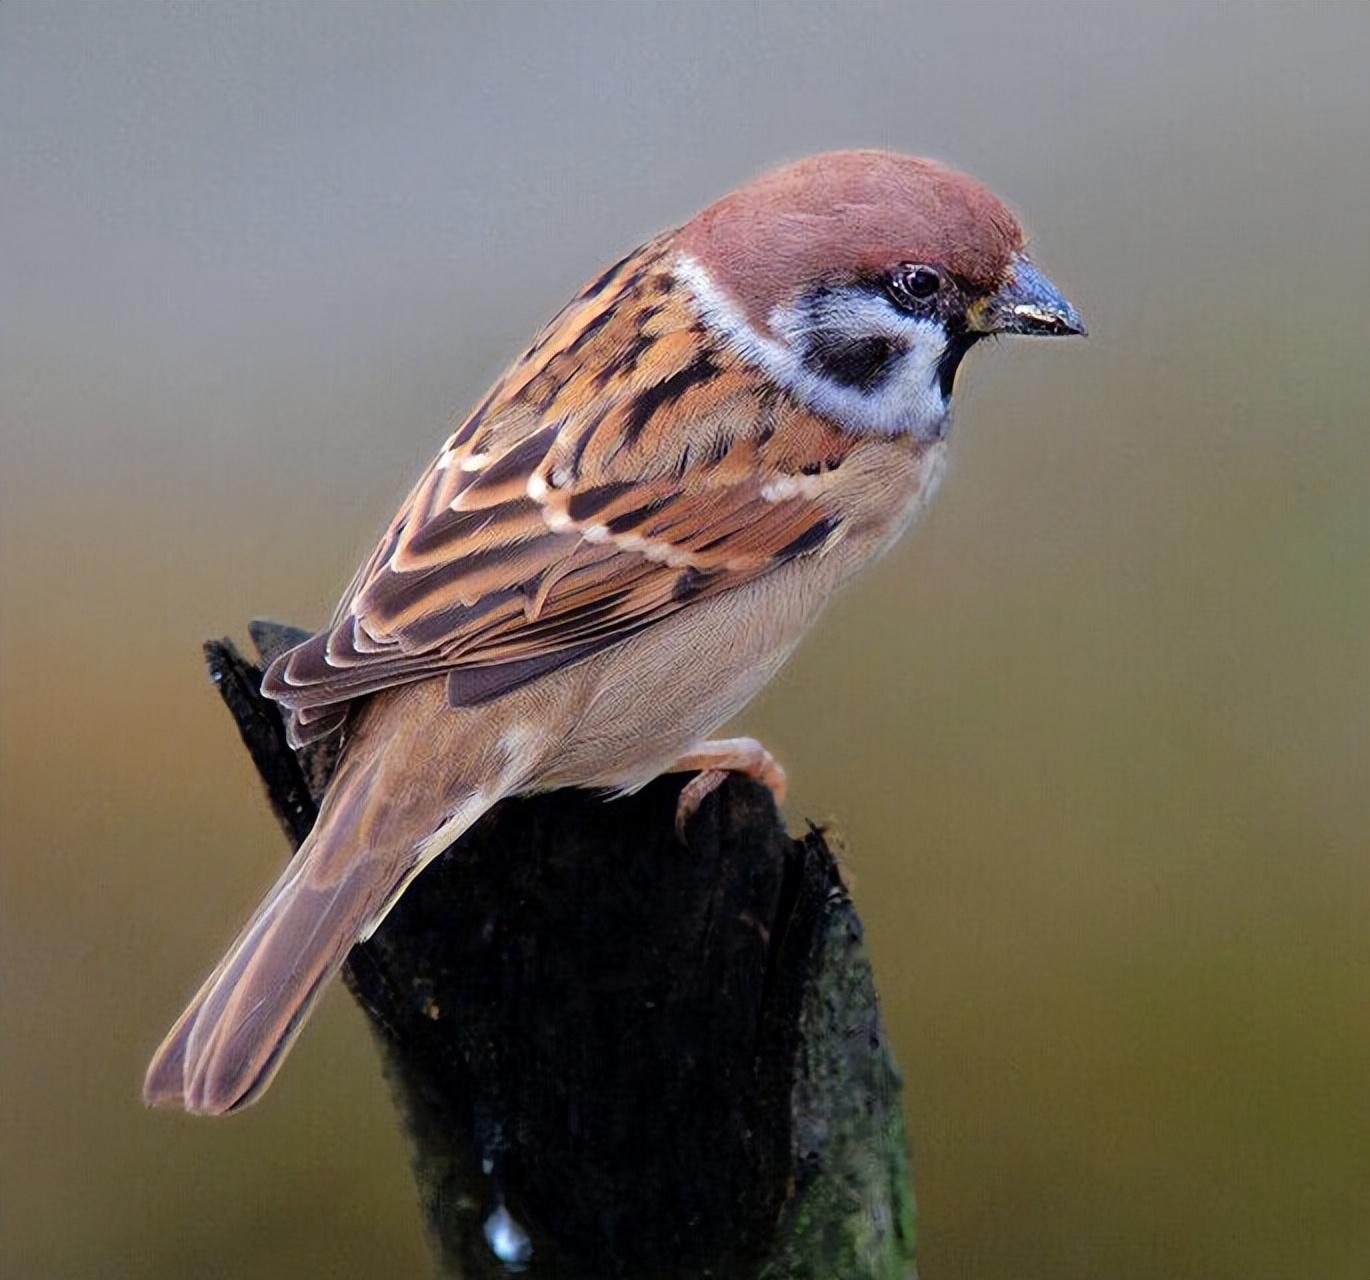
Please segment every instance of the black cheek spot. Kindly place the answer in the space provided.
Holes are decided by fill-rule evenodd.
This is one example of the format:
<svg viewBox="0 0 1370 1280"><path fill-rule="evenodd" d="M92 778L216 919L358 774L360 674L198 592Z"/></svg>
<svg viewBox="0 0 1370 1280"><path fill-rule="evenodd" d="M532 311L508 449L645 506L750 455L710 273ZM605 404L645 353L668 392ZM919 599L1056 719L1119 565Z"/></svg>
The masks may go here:
<svg viewBox="0 0 1370 1280"><path fill-rule="evenodd" d="M883 334L855 338L830 330L819 330L810 335L803 357L803 363L806 370L837 384L868 393L877 389L888 379L893 369L895 359L904 349Z"/></svg>

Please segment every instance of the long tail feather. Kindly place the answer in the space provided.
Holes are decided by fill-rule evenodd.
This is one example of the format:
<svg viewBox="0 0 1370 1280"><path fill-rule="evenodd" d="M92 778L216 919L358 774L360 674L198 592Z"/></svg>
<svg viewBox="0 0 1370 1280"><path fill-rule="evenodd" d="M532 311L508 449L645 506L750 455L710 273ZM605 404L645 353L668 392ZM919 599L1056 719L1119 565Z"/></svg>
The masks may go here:
<svg viewBox="0 0 1370 1280"><path fill-rule="evenodd" d="M168 1033L154 1055L146 1074L143 1091L145 1103L158 1106L185 1106L185 1068L190 1038L206 1005L216 990L228 990L221 986L222 979L235 959L257 934L260 926L270 917L273 908L293 880L300 874L307 851L306 845L296 855L281 878L263 900L232 946L206 980Z"/></svg>
<svg viewBox="0 0 1370 1280"><path fill-rule="evenodd" d="M268 1085L326 985L342 965L352 945L375 928L411 878L487 806L478 794L443 826L441 843L433 838L432 827L417 826L370 796L369 778L361 776L335 784L314 831L158 1049L148 1069L143 1094L149 1105L178 1105L193 1113L220 1114L251 1104Z"/></svg>

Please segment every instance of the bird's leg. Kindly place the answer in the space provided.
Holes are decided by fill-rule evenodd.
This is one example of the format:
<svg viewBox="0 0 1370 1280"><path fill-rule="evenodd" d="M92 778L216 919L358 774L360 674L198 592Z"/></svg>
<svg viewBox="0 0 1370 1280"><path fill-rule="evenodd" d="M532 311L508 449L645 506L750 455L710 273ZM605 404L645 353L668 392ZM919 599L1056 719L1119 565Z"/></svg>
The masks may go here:
<svg viewBox="0 0 1370 1280"><path fill-rule="evenodd" d="M703 742L693 751L674 762L665 772L698 772L680 792L676 817L676 830L683 840L686 825L706 797L723 782L729 772L740 773L767 786L778 805L783 804L788 782L785 770L768 750L755 739L743 737Z"/></svg>

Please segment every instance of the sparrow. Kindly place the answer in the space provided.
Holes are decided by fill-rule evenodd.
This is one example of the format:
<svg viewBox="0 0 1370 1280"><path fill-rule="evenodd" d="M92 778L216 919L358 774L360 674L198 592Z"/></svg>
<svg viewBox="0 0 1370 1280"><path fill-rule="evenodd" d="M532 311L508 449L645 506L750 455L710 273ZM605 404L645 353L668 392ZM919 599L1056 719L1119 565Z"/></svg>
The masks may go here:
<svg viewBox="0 0 1370 1280"><path fill-rule="evenodd" d="M931 160L869 149L814 155L759 177L601 271L546 326L442 446L347 589L328 626L269 665L262 689L281 706L294 746L340 738L338 763L311 834L157 1050L145 1078L145 1100L214 1115L249 1105L266 1089L325 986L427 864L503 797L570 786L628 793L667 771L697 772L682 794L682 819L728 770L753 776L783 799L784 770L757 741L708 737L767 684L840 585L889 546L934 496L945 467L953 387L965 354L989 334L1083 335L1079 314L1029 260L1016 216L980 182Z"/></svg>

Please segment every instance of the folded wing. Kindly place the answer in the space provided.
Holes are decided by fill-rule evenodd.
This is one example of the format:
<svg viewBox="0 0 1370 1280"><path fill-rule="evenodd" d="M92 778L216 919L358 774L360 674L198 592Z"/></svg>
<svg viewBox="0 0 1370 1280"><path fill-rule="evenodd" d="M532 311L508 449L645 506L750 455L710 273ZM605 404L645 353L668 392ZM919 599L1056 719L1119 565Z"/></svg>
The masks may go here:
<svg viewBox="0 0 1370 1280"><path fill-rule="evenodd" d="M763 383L740 359L704 334L671 274L670 261L651 245L595 281L559 316L442 448L347 591L329 627L276 660L263 689L289 709L297 743L328 735L341 725L353 700L394 685L446 673L453 705L478 703L617 642L697 601L750 580L797 556L821 553L843 535L839 517L824 497L827 480L856 442Z"/></svg>

